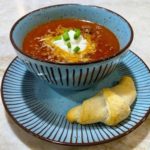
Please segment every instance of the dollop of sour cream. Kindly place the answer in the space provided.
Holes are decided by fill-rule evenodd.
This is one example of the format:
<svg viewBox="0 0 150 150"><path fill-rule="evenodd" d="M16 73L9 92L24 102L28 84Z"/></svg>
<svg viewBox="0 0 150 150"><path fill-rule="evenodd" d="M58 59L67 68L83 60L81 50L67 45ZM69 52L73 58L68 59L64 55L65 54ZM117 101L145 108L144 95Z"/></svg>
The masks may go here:
<svg viewBox="0 0 150 150"><path fill-rule="evenodd" d="M65 51L69 53L75 53L74 49L77 47L81 48L80 49L79 52L84 51L86 48L88 43L86 39L81 35L80 35L78 39L75 39L74 37L75 31L73 30L69 30L68 32L70 39L69 41L68 41L64 41L62 36L61 35L61 39L55 40L53 42L54 45ZM67 45L68 42L70 42L71 47L69 48Z"/></svg>

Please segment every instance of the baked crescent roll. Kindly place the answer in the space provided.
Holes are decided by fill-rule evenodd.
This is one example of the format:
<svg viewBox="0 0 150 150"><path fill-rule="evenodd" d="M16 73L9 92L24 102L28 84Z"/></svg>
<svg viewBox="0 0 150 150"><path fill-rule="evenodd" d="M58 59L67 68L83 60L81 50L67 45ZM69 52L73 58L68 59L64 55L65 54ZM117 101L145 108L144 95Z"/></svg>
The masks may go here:
<svg viewBox="0 0 150 150"><path fill-rule="evenodd" d="M121 80L119 84L111 88L104 88L93 97L90 98L86 100L80 105L73 108L69 110L66 116L67 120L70 122L77 122L81 124L90 124L100 122L102 122L108 125L110 125L112 126L117 124L127 118L131 112L130 107L134 101L136 97L136 91L135 87L134 82L131 77L127 76L124 76Z"/></svg>

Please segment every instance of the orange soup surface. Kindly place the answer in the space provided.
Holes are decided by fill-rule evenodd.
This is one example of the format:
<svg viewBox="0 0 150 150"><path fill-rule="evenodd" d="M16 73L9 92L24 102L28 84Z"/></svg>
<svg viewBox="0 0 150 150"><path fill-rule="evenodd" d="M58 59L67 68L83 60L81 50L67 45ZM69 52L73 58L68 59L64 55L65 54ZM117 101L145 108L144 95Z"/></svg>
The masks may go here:
<svg viewBox="0 0 150 150"><path fill-rule="evenodd" d="M99 24L91 22L85 20L73 19L61 19L59 20L54 20L38 26L28 33L25 38L23 42L23 52L27 55L33 58L43 61L59 63L76 63L89 62L106 59L117 54L118 53L120 48L118 40L114 34L110 30L103 26Z"/></svg>

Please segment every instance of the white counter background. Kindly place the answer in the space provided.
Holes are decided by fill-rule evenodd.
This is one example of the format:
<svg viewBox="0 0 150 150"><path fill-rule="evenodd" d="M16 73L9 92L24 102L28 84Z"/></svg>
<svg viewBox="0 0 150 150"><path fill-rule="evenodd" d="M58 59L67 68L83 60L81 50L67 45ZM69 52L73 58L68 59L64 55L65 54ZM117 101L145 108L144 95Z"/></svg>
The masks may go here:
<svg viewBox="0 0 150 150"><path fill-rule="evenodd" d="M134 40L130 48L133 51L143 59L150 68L150 0L0 0L0 83L3 76L4 72L9 64L16 55L16 54L10 42L9 37L9 33L11 28L15 21L25 14L35 9L46 6L51 5L65 3L76 3L89 4L96 5L108 8L120 14L126 18L131 24L133 28L134 32ZM61 150L79 150L77 149L86 150L150 150L150 117L138 128L128 135L110 143L95 146L83 147L71 147L58 145L46 142L36 138L26 132L15 124L12 120L5 112L2 102L0 97L0 150Z"/></svg>

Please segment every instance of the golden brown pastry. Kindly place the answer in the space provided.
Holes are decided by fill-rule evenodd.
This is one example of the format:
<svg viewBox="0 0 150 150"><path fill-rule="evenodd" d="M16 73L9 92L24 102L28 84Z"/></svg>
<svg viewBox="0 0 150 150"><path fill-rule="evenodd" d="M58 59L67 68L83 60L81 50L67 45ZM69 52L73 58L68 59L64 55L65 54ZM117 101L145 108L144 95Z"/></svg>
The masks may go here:
<svg viewBox="0 0 150 150"><path fill-rule="evenodd" d="M86 100L80 105L75 107L68 111L67 116L66 116L68 121L71 122L77 122L81 124L90 124L98 122L102 122L108 125L115 125L127 118L129 115L131 110L130 109L131 104L133 103L136 97L136 91L134 83L131 77L127 76L126 76L122 78L119 84L111 88L105 88L96 95Z"/></svg>

